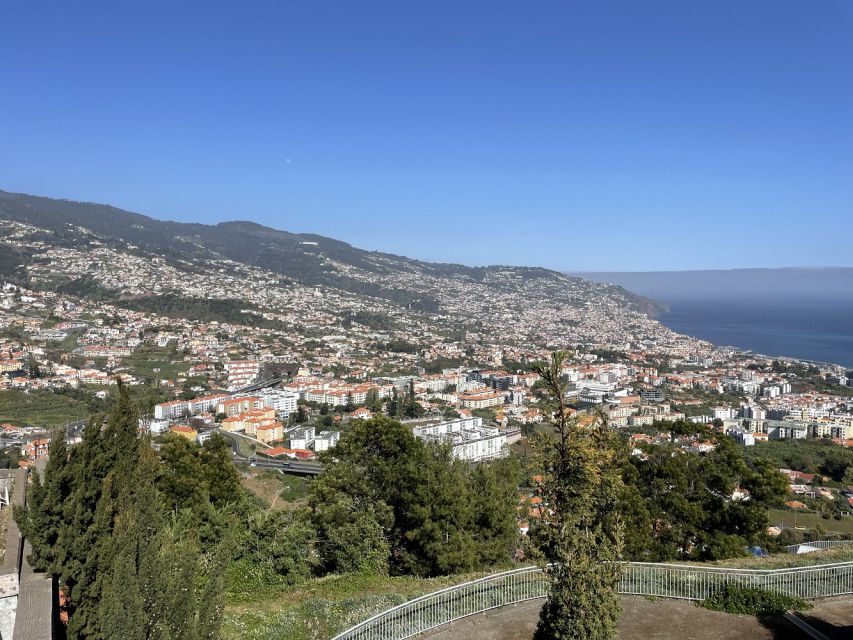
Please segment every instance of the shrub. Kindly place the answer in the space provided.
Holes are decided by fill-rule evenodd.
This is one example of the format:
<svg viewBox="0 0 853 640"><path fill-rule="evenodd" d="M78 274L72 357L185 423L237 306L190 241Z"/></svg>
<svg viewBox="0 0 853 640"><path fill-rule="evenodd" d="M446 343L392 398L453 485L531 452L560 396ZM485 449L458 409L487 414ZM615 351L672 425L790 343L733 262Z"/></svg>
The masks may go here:
<svg viewBox="0 0 853 640"><path fill-rule="evenodd" d="M759 616L772 616L781 615L790 610L801 610L810 609L811 605L801 598L790 596L759 588L738 586L729 584L724 586L710 597L695 604L699 606L712 610L735 614L741 614Z"/></svg>

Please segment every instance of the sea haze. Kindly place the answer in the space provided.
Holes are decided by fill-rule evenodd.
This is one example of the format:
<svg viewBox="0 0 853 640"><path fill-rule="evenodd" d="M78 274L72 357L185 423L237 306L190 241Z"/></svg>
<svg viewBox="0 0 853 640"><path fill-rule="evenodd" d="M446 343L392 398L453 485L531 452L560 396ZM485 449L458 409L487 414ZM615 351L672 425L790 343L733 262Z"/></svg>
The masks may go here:
<svg viewBox="0 0 853 640"><path fill-rule="evenodd" d="M730 345L770 355L778 355L839 364L853 369L853 301L833 299L759 299L709 300L675 300L669 303L670 311L660 316L660 321L677 332L705 339L719 345Z"/></svg>
<svg viewBox="0 0 853 640"><path fill-rule="evenodd" d="M790 268L786 269L752 269L720 271L610 273L576 273L594 281L619 284L637 293L667 304L670 310L659 317L660 321L677 332L708 340L719 345L730 345L760 353L840 364L853 369L853 268L812 269Z"/></svg>

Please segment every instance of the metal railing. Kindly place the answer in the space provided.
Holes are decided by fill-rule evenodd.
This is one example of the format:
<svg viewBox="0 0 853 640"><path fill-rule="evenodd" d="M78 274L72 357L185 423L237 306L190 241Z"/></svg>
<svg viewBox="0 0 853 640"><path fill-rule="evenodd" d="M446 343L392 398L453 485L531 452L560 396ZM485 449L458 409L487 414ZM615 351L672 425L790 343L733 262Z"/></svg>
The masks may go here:
<svg viewBox="0 0 853 640"><path fill-rule="evenodd" d="M807 599L853 594L853 562L768 570L756 570L671 564L641 563L624 563L619 590L623 594L694 600L705 599L727 584L755 587ZM380 613L337 635L333 640L402 640L465 617L507 605L546 597L548 584L545 575L539 567L526 567L496 574L424 595Z"/></svg>
<svg viewBox="0 0 853 640"><path fill-rule="evenodd" d="M824 550L844 547L853 545L853 540L822 540L820 541L805 542L786 546L785 549L788 553L806 553L819 550ZM801 550L804 546L808 550Z"/></svg>

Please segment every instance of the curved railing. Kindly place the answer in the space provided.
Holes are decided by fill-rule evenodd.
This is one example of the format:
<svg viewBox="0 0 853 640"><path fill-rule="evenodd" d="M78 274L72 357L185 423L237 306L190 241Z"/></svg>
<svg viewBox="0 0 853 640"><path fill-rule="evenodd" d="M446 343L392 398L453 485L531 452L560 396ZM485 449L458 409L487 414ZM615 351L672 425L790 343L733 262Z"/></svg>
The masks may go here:
<svg viewBox="0 0 853 640"><path fill-rule="evenodd" d="M727 583L755 587L808 599L853 594L853 562L768 570L755 570L654 563L624 563L619 592L628 595L640 595L693 600L705 599ZM424 595L380 613L336 636L333 640L402 640L465 617L507 605L547 596L547 580L539 567L525 567L492 575Z"/></svg>

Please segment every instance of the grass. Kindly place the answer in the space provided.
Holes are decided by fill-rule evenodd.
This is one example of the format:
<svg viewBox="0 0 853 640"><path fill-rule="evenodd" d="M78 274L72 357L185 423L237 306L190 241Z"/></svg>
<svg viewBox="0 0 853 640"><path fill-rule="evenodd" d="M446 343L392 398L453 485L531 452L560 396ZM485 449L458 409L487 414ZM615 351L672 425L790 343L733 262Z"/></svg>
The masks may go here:
<svg viewBox="0 0 853 640"><path fill-rule="evenodd" d="M223 631L223 640L325 640L373 615L417 596L499 571L427 579L408 576L395 577L364 575L333 576L287 585L271 574L257 567L237 562L230 568ZM703 566L724 566L743 569L773 569L823 564L853 560L853 547L801 555L783 554L762 558L743 558L707 563L679 563Z"/></svg>
<svg viewBox="0 0 853 640"><path fill-rule="evenodd" d="M0 563L4 560L5 556L7 532L9 523L11 519L12 508L6 508L0 511Z"/></svg>
<svg viewBox="0 0 853 640"><path fill-rule="evenodd" d="M283 474L273 470L256 471L252 470L242 481L243 486L261 499L274 510L294 508L305 501L309 480L289 474Z"/></svg>
<svg viewBox="0 0 853 640"><path fill-rule="evenodd" d="M484 575L478 574L434 578L398 577L363 575L330 576L292 585L268 585L264 588L252 587L246 594L233 592L236 584L247 576L239 576L241 568L238 562L229 576L229 602L226 606L222 634L223 640L327 640L339 632L379 612L417 596Z"/></svg>
<svg viewBox="0 0 853 640"><path fill-rule="evenodd" d="M770 523L776 525L780 524L788 528L795 528L795 526L805 527L808 529L812 529L819 525L827 532L842 533L853 533L853 516L847 516L843 517L839 520L835 520L834 518L826 519L815 513L806 513L789 511L778 509L771 509L769 512L769 519Z"/></svg>
<svg viewBox="0 0 853 640"><path fill-rule="evenodd" d="M0 421L22 426L49 427L61 426L86 417L89 412L85 403L65 396L46 391L35 391L28 393L16 390L0 391Z"/></svg>
<svg viewBox="0 0 853 640"><path fill-rule="evenodd" d="M246 457L250 457L255 455L256 448L256 444L239 433L232 433L222 432L223 437L231 441L236 442L241 456Z"/></svg>
<svg viewBox="0 0 853 640"><path fill-rule="evenodd" d="M765 557L747 557L708 562L686 563L698 566L714 566L741 569L779 569L853 561L853 544L851 546L803 554L780 553Z"/></svg>
<svg viewBox="0 0 853 640"><path fill-rule="evenodd" d="M65 339L64 339L57 345L59 350L63 352L71 352L77 347L79 339L83 333L82 329L77 329L70 332Z"/></svg>
<svg viewBox="0 0 853 640"><path fill-rule="evenodd" d="M306 478L289 474L277 474L283 486L279 495L281 500L290 503L299 503L304 501L307 495L310 480Z"/></svg>
<svg viewBox="0 0 853 640"><path fill-rule="evenodd" d="M134 350L132 354L123 360L130 374L138 378L167 379L175 379L179 373L185 373L189 368L190 364L185 362L172 343L166 347L159 347L144 343Z"/></svg>

